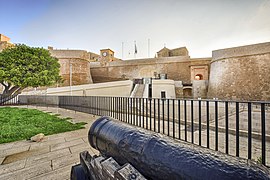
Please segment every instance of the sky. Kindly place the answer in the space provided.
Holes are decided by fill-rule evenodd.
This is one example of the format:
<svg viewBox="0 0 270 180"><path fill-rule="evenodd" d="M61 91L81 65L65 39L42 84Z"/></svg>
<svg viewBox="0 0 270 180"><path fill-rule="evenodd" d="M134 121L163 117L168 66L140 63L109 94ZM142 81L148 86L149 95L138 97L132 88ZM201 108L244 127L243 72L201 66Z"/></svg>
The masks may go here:
<svg viewBox="0 0 270 180"><path fill-rule="evenodd" d="M135 43L136 41L137 50L136 59L141 58L154 57L156 53L165 46L170 49L186 46L192 58L211 57L213 50L258 43L266 42L270 42L270 0L0 0L0 33L10 37L12 43L23 43L31 46L48 48L48 46L52 46L57 49L80 49L85 50L99 54L100 49L110 48L114 51L116 57L126 59L134 59Z"/></svg>

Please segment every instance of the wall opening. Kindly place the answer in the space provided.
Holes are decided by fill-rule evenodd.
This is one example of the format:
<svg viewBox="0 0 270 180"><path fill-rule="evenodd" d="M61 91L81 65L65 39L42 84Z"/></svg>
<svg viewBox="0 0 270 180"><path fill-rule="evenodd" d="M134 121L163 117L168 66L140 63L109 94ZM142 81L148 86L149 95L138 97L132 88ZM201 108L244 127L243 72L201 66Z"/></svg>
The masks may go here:
<svg viewBox="0 0 270 180"><path fill-rule="evenodd" d="M166 92L165 91L161 91L161 97L162 99L166 99Z"/></svg>
<svg viewBox="0 0 270 180"><path fill-rule="evenodd" d="M195 76L195 80L203 80L203 75L199 74L196 74Z"/></svg>
<svg viewBox="0 0 270 180"><path fill-rule="evenodd" d="M192 88L184 88L183 91L183 97L188 98L192 98Z"/></svg>

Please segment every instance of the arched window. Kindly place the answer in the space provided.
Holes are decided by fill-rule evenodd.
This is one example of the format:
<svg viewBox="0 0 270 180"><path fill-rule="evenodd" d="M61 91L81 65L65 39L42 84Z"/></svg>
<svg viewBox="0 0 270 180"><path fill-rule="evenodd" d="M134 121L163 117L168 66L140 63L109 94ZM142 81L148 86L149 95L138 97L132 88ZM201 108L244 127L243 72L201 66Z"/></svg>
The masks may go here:
<svg viewBox="0 0 270 180"><path fill-rule="evenodd" d="M201 74L197 74L195 77L195 80L203 80L203 76Z"/></svg>

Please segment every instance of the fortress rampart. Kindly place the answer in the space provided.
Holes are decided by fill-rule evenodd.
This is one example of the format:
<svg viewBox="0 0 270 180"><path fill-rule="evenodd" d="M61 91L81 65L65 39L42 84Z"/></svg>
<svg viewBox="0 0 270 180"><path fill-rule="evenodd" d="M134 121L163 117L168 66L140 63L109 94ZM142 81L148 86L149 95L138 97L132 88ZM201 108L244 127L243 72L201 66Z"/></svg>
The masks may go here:
<svg viewBox="0 0 270 180"><path fill-rule="evenodd" d="M110 62L102 66L99 62L91 62L91 72L94 83L111 81L129 79L148 77L154 77L160 74L167 74L168 79L177 80L183 81L184 84L191 83L191 66L208 66L212 58L202 58L192 59L188 56L179 56L177 57L165 57L146 59L131 60Z"/></svg>
<svg viewBox="0 0 270 180"><path fill-rule="evenodd" d="M167 78L175 81L175 85L176 97L205 98L212 98L238 100L270 100L270 42L243 46L217 50L212 52L212 57L208 58L190 58L187 48L183 47L174 49L169 49L165 47L158 52L158 58L153 58L126 60L122 60L114 57L114 52L110 49L101 49L99 55L94 53L83 50L58 50L51 47L48 48L52 55L59 59L60 66L60 73L65 81L59 86L80 85L85 84L109 82L114 81L139 79L149 77L156 78L161 74L167 74ZM12 44L9 38L0 34L0 50ZM72 78L72 83L69 82Z"/></svg>
<svg viewBox="0 0 270 180"><path fill-rule="evenodd" d="M212 52L213 59L211 63L211 67L209 83L208 92L208 98L230 99L247 100L270 100L270 42L266 43L263 43L251 45L232 48L217 50Z"/></svg>
<svg viewBox="0 0 270 180"><path fill-rule="evenodd" d="M62 85L62 86L66 86L70 85L70 76L72 79L72 85L75 85L88 84L92 83L92 78L90 72L89 52L82 50L50 50L51 55L59 59L59 62L61 66L60 69L60 73L64 81Z"/></svg>

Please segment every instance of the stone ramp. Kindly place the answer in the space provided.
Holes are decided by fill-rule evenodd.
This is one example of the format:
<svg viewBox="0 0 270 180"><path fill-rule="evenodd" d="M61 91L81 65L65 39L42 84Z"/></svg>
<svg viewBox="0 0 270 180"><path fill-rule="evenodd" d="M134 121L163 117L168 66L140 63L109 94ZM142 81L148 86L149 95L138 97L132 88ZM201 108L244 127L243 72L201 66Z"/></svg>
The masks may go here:
<svg viewBox="0 0 270 180"><path fill-rule="evenodd" d="M88 114L58 108L28 107L29 108L35 108L55 114L59 114L63 117L71 117L73 122L87 122L84 129L47 136L42 142L20 141L4 144L0 144L0 180L6 180L13 179L11 180L34 179L70 179L70 171L72 166L79 163L79 153L86 150L92 155L100 153L91 147L88 142L88 130L91 125L98 117Z"/></svg>
<svg viewBox="0 0 270 180"><path fill-rule="evenodd" d="M145 88L145 84L136 84L134 89L132 93L131 92L131 97L138 98L143 98L143 96Z"/></svg>

